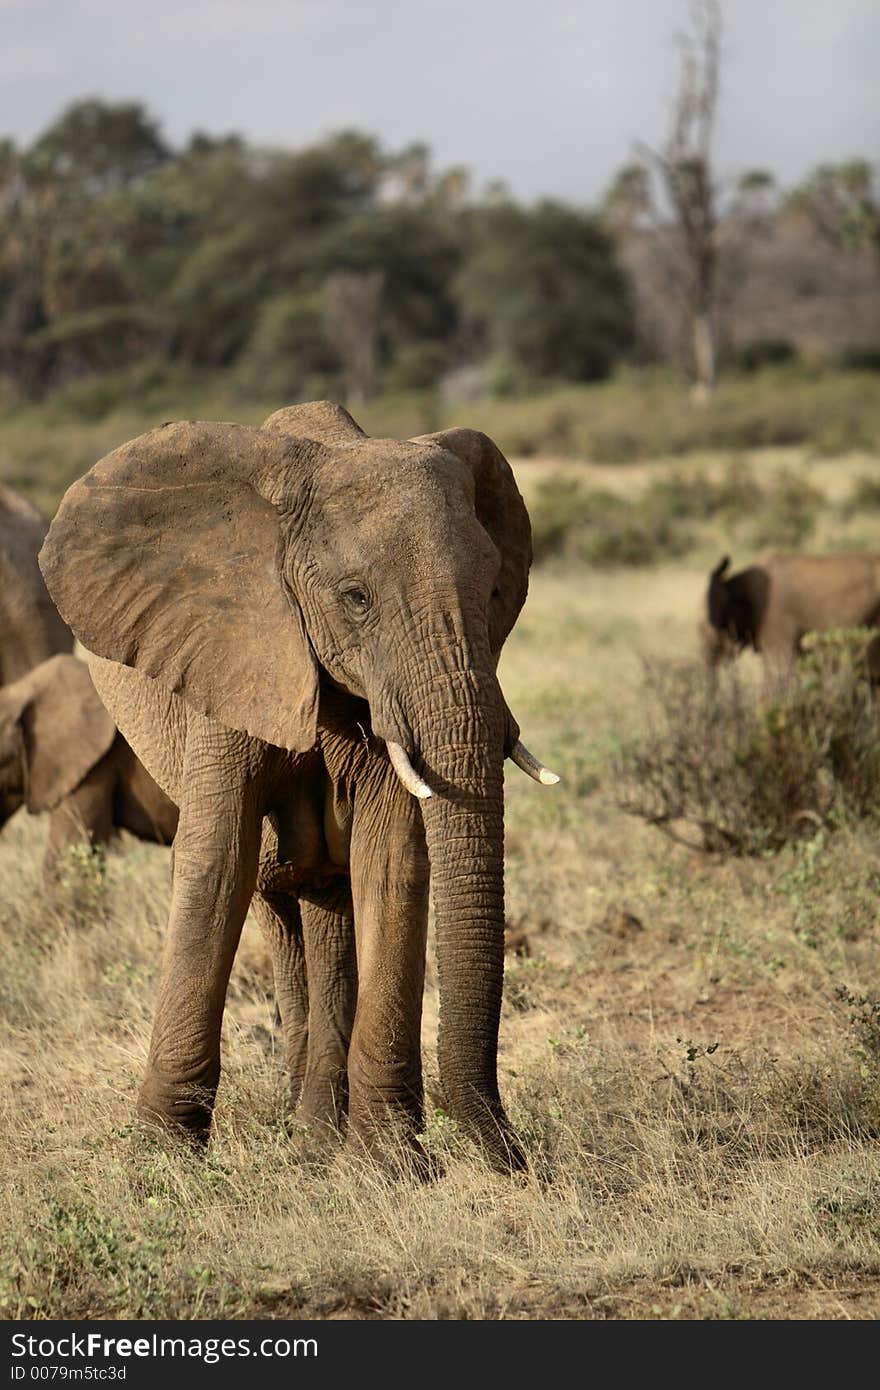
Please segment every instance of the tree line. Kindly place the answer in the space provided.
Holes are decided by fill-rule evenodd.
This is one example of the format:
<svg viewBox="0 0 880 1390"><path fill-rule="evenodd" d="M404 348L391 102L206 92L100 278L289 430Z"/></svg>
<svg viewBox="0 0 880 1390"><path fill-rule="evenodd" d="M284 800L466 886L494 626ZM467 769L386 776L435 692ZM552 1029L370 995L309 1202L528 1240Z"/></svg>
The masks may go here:
<svg viewBox="0 0 880 1390"><path fill-rule="evenodd" d="M589 381L604 377L622 360L664 355L646 328L627 246L645 240L665 255L676 230L674 216L652 218L647 165L622 171L599 209L587 210L551 200L524 207L499 183L473 195L466 169L435 170L423 144L389 152L372 136L348 130L301 150L258 149L237 136L194 135L183 149L173 149L144 105L87 99L73 104L28 147L0 141L0 373L6 398L37 398L76 379L148 362L234 371L242 386L287 399L333 394L356 402L380 390L425 389L464 364L480 372L487 389L503 392L550 381ZM855 164L821 172L783 205L789 212L798 205L831 237L877 241L877 205L869 166ZM781 212L770 185L755 175L739 189L740 205L712 216L721 226Z"/></svg>

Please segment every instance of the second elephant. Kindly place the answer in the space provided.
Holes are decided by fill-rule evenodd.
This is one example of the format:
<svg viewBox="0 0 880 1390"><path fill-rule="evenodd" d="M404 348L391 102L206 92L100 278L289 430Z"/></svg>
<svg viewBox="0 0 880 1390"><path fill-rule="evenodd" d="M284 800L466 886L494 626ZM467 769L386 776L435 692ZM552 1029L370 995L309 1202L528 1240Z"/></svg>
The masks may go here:
<svg viewBox="0 0 880 1390"><path fill-rule="evenodd" d="M724 557L710 575L701 630L705 654L712 665L748 646L761 655L769 678L785 677L798 653L802 638L809 632L843 628L880 626L880 555L861 553L829 555L776 555L728 576L729 557Z"/></svg>
<svg viewBox="0 0 880 1390"><path fill-rule="evenodd" d="M48 845L44 862L44 876L51 878L63 849L74 842L98 843L108 841L114 830L123 827L142 839L170 845L177 827L178 812L133 753L99 699L84 662L63 653L39 664L18 680L0 690L0 827L23 803L31 813L50 812Z"/></svg>

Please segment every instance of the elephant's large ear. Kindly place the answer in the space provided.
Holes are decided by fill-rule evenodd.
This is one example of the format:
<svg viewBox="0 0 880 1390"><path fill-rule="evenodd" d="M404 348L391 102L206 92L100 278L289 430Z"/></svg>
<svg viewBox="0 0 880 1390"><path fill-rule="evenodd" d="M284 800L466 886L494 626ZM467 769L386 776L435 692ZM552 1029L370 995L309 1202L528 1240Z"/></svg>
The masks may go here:
<svg viewBox="0 0 880 1390"><path fill-rule="evenodd" d="M738 640L745 645L751 645L756 651L769 599L770 577L764 566L757 565L749 567L730 578L727 582L729 597L729 621Z"/></svg>
<svg viewBox="0 0 880 1390"><path fill-rule="evenodd" d="M478 519L501 553L502 565L498 583L499 596L493 603L490 616L490 639L494 652L499 652L513 626L526 598L532 554L531 531L528 513L508 462L491 438L481 432L464 428L455 428L417 438L414 443L435 443L451 452L472 468L475 481L475 508Z"/></svg>
<svg viewBox="0 0 880 1390"><path fill-rule="evenodd" d="M92 653L137 669L183 697L189 705L233 729L298 752L315 742L318 701L317 665L297 602L283 578L282 522L306 503L311 465L322 446L232 424L189 422L166 426L131 441L103 459L67 491L39 556L51 596L81 642Z"/></svg>
<svg viewBox="0 0 880 1390"><path fill-rule="evenodd" d="M73 656L64 654L50 658L2 691L3 712L12 714L20 726L23 743L26 805L32 814L54 809L83 779L110 750L116 735L115 724L98 697L85 664Z"/></svg>
<svg viewBox="0 0 880 1390"><path fill-rule="evenodd" d="M730 564L730 556L724 556L715 568L710 572L709 583L706 596L707 610L709 621L716 628L720 630L726 626L727 619L726 615L728 606L727 583L724 578Z"/></svg>

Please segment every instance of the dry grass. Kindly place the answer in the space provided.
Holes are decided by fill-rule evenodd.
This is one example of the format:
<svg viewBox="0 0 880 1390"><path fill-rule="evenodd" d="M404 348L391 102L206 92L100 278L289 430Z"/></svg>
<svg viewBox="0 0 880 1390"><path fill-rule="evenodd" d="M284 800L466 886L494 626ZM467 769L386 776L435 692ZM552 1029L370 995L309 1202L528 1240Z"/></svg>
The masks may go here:
<svg viewBox="0 0 880 1390"><path fill-rule="evenodd" d="M283 1130L281 1065L275 1051L268 956L250 923L236 964L224 1029L224 1065L215 1136L205 1161L162 1151L133 1127L135 1093L144 1060L169 886L167 852L127 841L101 865L78 863L58 903L46 903L38 885L45 824L17 816L0 841L0 1060L4 1139L0 1156L0 1305L6 1316L497 1318L874 1318L880 1313L880 1050L869 1026L880 990L876 835L865 824L751 860L719 862L682 849L614 807L613 765L621 740L643 727L642 657L691 653L705 572L699 557L690 564L598 574L582 569L540 571L502 663L502 682L529 744L565 776L559 788L542 790L512 770L508 783L508 915L528 954L509 956L500 1059L501 1084L532 1161L527 1178L510 1182L484 1172L441 1112L432 1109L426 1141L442 1161L444 1174L426 1186L391 1180L345 1155L327 1170L313 1167ZM433 1091L437 996L430 968L424 1034L426 1076Z"/></svg>

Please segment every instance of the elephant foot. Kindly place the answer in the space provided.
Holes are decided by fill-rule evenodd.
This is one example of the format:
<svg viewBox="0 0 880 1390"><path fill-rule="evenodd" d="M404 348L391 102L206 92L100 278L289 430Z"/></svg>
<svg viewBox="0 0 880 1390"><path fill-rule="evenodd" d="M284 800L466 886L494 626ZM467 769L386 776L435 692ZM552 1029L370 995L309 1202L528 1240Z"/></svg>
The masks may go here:
<svg viewBox="0 0 880 1390"><path fill-rule="evenodd" d="M437 1159L427 1153L411 1127L400 1124L386 1125L380 1128L374 1123L370 1125L350 1126L346 1139L346 1152L362 1162L366 1161L390 1178L424 1183L432 1181L442 1175Z"/></svg>
<svg viewBox="0 0 880 1390"><path fill-rule="evenodd" d="M512 1129L506 1128L496 1134L473 1136L488 1166L494 1171L507 1176L513 1176L526 1173L529 1166L528 1159Z"/></svg>
<svg viewBox="0 0 880 1390"><path fill-rule="evenodd" d="M325 1125L304 1125L294 1115L285 1120L285 1130L294 1148L297 1161L308 1167L324 1170L338 1158L343 1148L343 1137L336 1128Z"/></svg>
<svg viewBox="0 0 880 1390"><path fill-rule="evenodd" d="M166 1094L157 1095L154 1089L143 1086L138 1098L137 1115L142 1127L160 1137L198 1152L203 1152L207 1146L210 1135L214 1096L206 1091L191 1091L184 1097L172 1098Z"/></svg>
<svg viewBox="0 0 880 1390"><path fill-rule="evenodd" d="M339 1153L344 1137L343 1128L334 1110L311 1113L290 1099L282 1120L285 1133L296 1147L297 1155L302 1161L324 1166Z"/></svg>
<svg viewBox="0 0 880 1390"><path fill-rule="evenodd" d="M315 1131L328 1131L338 1136L344 1133L347 1124L348 1104L348 1084L346 1072L333 1072L331 1077L311 1078L307 1076L300 1093L296 1107L296 1119L299 1124Z"/></svg>
<svg viewBox="0 0 880 1390"><path fill-rule="evenodd" d="M475 1145L487 1166L496 1172L506 1175L513 1175L526 1172L529 1167L529 1162L518 1137L504 1111L487 1101L475 1112L472 1105L462 1111L453 1105L448 1105L448 1113L456 1122L462 1134Z"/></svg>

